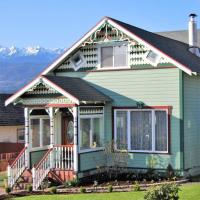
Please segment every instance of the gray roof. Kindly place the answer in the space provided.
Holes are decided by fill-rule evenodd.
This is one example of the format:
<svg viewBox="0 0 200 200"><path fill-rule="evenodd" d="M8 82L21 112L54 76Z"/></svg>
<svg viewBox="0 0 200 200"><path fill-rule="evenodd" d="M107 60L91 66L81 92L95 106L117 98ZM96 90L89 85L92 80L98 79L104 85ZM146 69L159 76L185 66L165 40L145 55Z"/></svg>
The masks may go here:
<svg viewBox="0 0 200 200"><path fill-rule="evenodd" d="M24 113L23 108L22 108L18 106L11 105L5 106L5 101L12 95L10 94L0 94L0 126L8 126L23 125L24 123Z"/></svg>
<svg viewBox="0 0 200 200"><path fill-rule="evenodd" d="M197 72L200 73L200 58L195 55L188 50L188 44L181 42L180 41L165 37L145 30L131 25L117 20L112 18L109 18L130 32L136 35L153 46L169 56L189 69L193 72Z"/></svg>
<svg viewBox="0 0 200 200"><path fill-rule="evenodd" d="M90 83L80 78L72 77L55 76L51 76L45 75L46 78L61 88L76 98L80 101L99 101L103 102L108 101L112 101L112 99L104 94L102 93L91 85Z"/></svg>
<svg viewBox="0 0 200 200"><path fill-rule="evenodd" d="M172 31L158 32L156 33L163 36L166 37L183 42L188 44L188 30L178 30L176 31ZM200 30L198 30L197 35L198 39L197 43L198 41L198 47L200 47Z"/></svg>

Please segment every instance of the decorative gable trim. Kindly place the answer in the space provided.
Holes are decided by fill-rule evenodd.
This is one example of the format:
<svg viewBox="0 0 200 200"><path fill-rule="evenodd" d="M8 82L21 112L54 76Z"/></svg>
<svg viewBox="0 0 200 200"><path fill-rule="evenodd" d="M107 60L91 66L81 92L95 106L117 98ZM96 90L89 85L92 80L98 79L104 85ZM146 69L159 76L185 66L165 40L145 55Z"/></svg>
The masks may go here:
<svg viewBox="0 0 200 200"><path fill-rule="evenodd" d="M127 36L133 39L133 43L134 41L134 40L140 43L145 46L151 50L155 51L154 52L162 57L167 58L171 63L175 65L179 68L185 72L190 75L192 75L193 72L188 68L182 64L172 58L152 45L133 33L123 27L116 22L115 22L111 19L108 17L106 17L101 20L101 21L88 32L77 42L70 48L59 58L48 67L40 74L45 75L54 69L71 53L77 48L84 45L84 43L87 44L91 43L95 38L98 32L105 24L109 24L114 28L119 31L118 36L122 33L125 35L123 36ZM106 36L105 39L107 39Z"/></svg>
<svg viewBox="0 0 200 200"><path fill-rule="evenodd" d="M6 106L10 104L11 103L15 102L18 98L26 92L29 91L34 91L35 88L41 83L45 85L46 87L51 88L51 90L61 94L67 98L75 104L79 105L79 100L75 97L55 84L49 80L45 77L42 76L37 78L29 84L27 85L18 92L16 93L6 100L5 104Z"/></svg>
<svg viewBox="0 0 200 200"><path fill-rule="evenodd" d="M112 20L110 19L108 19L108 22L112 25L119 29L120 30L121 30L130 37L131 37L135 40L146 46L150 49L151 49L156 53L160 55L165 58L168 58L170 62L178 67L185 72L190 75L192 75L192 71L188 68L182 64L172 58L166 54L150 44L138 36L134 34L128 30L124 28Z"/></svg>

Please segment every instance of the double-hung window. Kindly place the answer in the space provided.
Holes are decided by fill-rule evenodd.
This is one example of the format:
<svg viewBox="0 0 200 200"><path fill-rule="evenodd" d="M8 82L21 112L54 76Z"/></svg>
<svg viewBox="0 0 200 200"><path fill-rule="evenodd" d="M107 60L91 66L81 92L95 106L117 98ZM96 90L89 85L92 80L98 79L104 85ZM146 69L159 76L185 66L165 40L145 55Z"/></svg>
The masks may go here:
<svg viewBox="0 0 200 200"><path fill-rule="evenodd" d="M101 68L112 68L127 67L127 56L128 54L127 45L125 44L121 45L111 46L107 46L101 47Z"/></svg>
<svg viewBox="0 0 200 200"><path fill-rule="evenodd" d="M89 150L101 147L103 147L103 116L89 116L85 115L80 117L80 124L79 122L80 128L80 134L79 138L80 150Z"/></svg>
<svg viewBox="0 0 200 200"><path fill-rule="evenodd" d="M116 149L120 150L125 149L130 151L141 152L149 152L168 153L168 111L163 109L117 109L114 111L115 135Z"/></svg>
<svg viewBox="0 0 200 200"><path fill-rule="evenodd" d="M48 116L42 116L38 117L32 117L30 120L30 128L32 144L32 148L41 147L42 147L46 146L50 144L50 120Z"/></svg>

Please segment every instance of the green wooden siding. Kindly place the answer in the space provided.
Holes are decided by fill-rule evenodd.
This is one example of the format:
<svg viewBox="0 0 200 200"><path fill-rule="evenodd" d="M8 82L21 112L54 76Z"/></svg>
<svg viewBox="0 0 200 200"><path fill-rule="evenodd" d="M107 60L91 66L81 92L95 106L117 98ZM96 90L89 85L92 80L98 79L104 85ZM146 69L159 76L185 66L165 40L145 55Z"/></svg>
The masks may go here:
<svg viewBox="0 0 200 200"><path fill-rule="evenodd" d="M43 158L44 154L48 151L46 150L39 150L41 151L36 151L30 152L30 167L32 168L35 163L35 165Z"/></svg>
<svg viewBox="0 0 200 200"><path fill-rule="evenodd" d="M198 76L189 76L185 74L184 77L184 150L185 154L184 158L185 162L185 169L190 169L193 171L200 170L200 117L200 77Z"/></svg>
<svg viewBox="0 0 200 200"><path fill-rule="evenodd" d="M97 151L99 152L95 152L81 153L80 156L80 160L79 158L80 164L79 162L80 169L78 170L82 171L85 171L89 169L98 169L100 167L105 166L106 163L105 162L106 158L104 152L105 151Z"/></svg>
<svg viewBox="0 0 200 200"><path fill-rule="evenodd" d="M141 101L145 103L145 105L152 106L172 106L171 125L170 155L154 154L152 159L157 160L156 168L165 169L170 162L174 169L181 169L180 135L180 94L181 96L180 87L180 70L177 68L165 68L167 69L139 70L109 71L99 72L79 72L57 73L57 75L69 76L82 78L90 82L98 89L102 92L111 97L114 101L112 102L113 106L136 106L136 102ZM129 167L133 167L144 168L148 167L148 163L152 156L151 154L131 153L129 156ZM111 141L112 137L112 121L111 104L105 107L105 133L106 139ZM96 151L95 153L81 156L81 162L84 162L82 169L86 170L92 168L96 165L92 158L94 155L103 161L102 153Z"/></svg>

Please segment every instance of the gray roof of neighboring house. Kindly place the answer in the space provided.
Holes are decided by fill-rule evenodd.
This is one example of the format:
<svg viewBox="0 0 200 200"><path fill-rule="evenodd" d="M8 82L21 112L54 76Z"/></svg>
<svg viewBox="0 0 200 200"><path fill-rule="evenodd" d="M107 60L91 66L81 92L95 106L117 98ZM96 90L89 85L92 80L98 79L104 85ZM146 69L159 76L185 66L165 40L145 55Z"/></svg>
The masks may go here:
<svg viewBox="0 0 200 200"><path fill-rule="evenodd" d="M8 126L23 125L24 123L24 112L22 107L11 105L5 106L5 101L12 95L10 94L0 94L0 126Z"/></svg>
<svg viewBox="0 0 200 200"><path fill-rule="evenodd" d="M45 75L44 77L58 86L76 98L80 101L104 101L102 102L108 101L112 101L112 99L99 91L88 82L80 78L72 77L55 76L51 76Z"/></svg>
<svg viewBox="0 0 200 200"><path fill-rule="evenodd" d="M178 30L176 31L172 31L158 32L156 33L163 36L166 37L183 42L188 44L188 30ZM200 47L200 30L198 30L197 35L198 39L197 43L198 41L198 47Z"/></svg>
<svg viewBox="0 0 200 200"><path fill-rule="evenodd" d="M109 18L133 34L139 37L145 41L161 51L169 56L189 69L193 72L197 72L200 73L200 58L195 55L188 50L189 47L188 44L166 37L160 35L155 33L150 32L145 30L131 25L117 20L112 18Z"/></svg>

